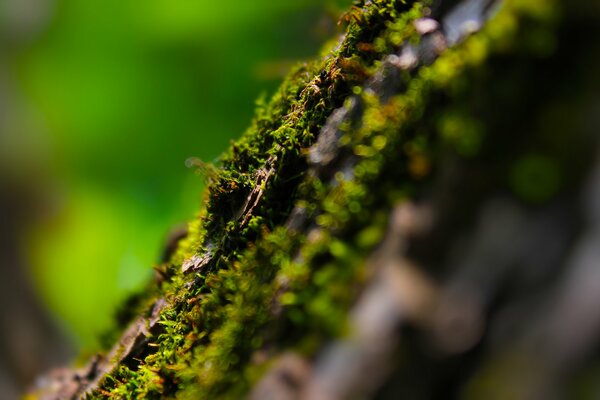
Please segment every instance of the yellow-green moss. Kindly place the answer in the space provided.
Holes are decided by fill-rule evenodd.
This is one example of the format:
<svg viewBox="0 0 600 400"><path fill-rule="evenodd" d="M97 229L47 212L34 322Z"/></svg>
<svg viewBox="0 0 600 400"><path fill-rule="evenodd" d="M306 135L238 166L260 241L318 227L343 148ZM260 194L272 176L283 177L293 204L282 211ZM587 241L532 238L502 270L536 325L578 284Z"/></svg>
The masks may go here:
<svg viewBox="0 0 600 400"><path fill-rule="evenodd" d="M539 46L539 55L547 54L553 42L552 27L557 15L555 3L548 1L507 1L482 31L442 54L433 64L402 76L406 88L383 104L375 96L359 88L381 67L381 59L405 42L418 43L419 39L411 22L429 13L426 2L383 0L358 5L343 19L349 23L344 41L321 59L297 66L270 101L259 101L254 121L241 139L222 157L210 179L205 205L169 266L171 273L155 296L163 296L169 304L161 314L162 333L151 339L151 346L135 369L121 366L105 379L91 397L136 398L238 398L247 392L266 364L253 365L252 354L260 348L269 348L267 359L288 346L309 354L327 340L345 333L347 311L360 288L366 259L383 235L389 211L395 203L415 193L435 168L435 151L444 146L454 148L459 155L474 156L480 151L485 132L480 120L447 99L461 99L469 84L465 77L480 73L487 60L498 55L521 52L529 54L532 46ZM356 159L352 176L337 175L329 182L307 173L306 153L328 116L352 94L361 100L363 108L358 127L349 127L340 142ZM274 178L262 184L263 196L246 225L235 217L257 183L256 175L272 159L276 160ZM303 208L313 223L312 232L293 232L282 226L294 206ZM186 259L210 251L213 257L204 269L185 275L180 268ZM523 40L522 32L538 32Z"/></svg>

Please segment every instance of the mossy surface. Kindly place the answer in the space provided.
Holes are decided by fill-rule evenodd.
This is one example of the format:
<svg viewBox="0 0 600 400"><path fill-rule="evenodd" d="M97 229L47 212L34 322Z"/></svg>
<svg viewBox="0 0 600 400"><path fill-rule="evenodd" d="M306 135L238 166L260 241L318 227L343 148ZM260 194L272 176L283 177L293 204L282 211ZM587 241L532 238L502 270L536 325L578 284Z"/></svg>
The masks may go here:
<svg viewBox="0 0 600 400"><path fill-rule="evenodd" d="M365 261L383 237L391 208L400 201L419 196L437 166L440 148L451 148L461 157L476 157L485 145L485 125L467 100L472 77L485 75L488 61L518 54L528 58L544 57L551 51L554 26L558 17L558 7L554 2L537 0L507 0L483 30L441 54L432 64L399 73L397 91L385 101L365 88L382 67L384 58L406 43L418 44L421 39L412 22L431 13L427 1L380 0L356 4L343 18L348 27L341 39L332 44L321 59L297 65L270 101L259 100L255 117L246 134L227 151L215 167L201 165L210 184L203 207L169 264L161 267L165 280L141 303L150 304L162 297L166 305L160 312L159 330L152 334L139 359L118 364L87 397L93 398L239 398L249 391L276 354L290 347L310 358L326 341L346 334L347 314L365 279ZM338 146L342 161L347 160L348 170L338 170L329 175L316 173L307 160L308 149L316 143L317 135L335 109L352 107L352 101L360 102L360 112L351 124L344 124ZM543 188L526 195L539 202L557 187L558 181L549 180ZM515 168L538 169L548 164L537 159L515 163ZM302 214L302 228L292 229L286 225L292 211Z"/></svg>

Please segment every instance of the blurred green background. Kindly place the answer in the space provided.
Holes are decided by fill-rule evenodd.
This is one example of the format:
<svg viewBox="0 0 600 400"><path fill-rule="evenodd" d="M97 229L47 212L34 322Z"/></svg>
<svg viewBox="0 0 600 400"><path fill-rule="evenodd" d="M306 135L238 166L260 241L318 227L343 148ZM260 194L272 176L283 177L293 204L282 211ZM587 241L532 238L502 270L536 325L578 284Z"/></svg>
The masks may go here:
<svg viewBox="0 0 600 400"><path fill-rule="evenodd" d="M117 0L95 1L1 0L0 5L1 49L0 74L4 112L0 142L1 172L31 189L37 217L27 226L25 251L36 289L43 300L81 346L95 348L98 333L108 326L115 308L128 292L143 285L151 276L167 233L175 224L190 220L199 206L203 182L183 165L190 155L211 162L249 125L255 99L262 93L272 93L291 62L315 55L323 41L335 31L335 12L350 1L295 0L281 1Z"/></svg>

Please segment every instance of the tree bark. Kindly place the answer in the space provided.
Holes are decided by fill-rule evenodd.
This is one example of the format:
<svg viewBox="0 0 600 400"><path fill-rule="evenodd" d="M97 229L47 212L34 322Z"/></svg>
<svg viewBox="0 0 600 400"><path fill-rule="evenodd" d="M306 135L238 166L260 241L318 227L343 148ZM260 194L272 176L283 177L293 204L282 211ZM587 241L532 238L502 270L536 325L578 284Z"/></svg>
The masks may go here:
<svg viewBox="0 0 600 400"><path fill-rule="evenodd" d="M357 2L340 20L346 30L319 59L296 67L270 102L259 105L250 129L213 167L191 159L210 181L204 207L171 258L157 269L157 281L130 303L115 345L81 368L53 371L32 394L40 398L175 398L332 399L377 398L595 398L600 390L597 375L600 316L596 309L600 299L600 165L597 160L600 94L600 7L589 1L516 0L374 1Z"/></svg>

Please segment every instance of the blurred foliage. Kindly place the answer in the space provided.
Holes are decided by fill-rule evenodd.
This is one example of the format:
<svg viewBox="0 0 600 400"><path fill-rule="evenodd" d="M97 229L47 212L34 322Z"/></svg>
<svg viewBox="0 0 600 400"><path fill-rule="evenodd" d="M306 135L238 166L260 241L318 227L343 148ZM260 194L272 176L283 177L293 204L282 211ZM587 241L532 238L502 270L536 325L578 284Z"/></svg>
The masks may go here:
<svg viewBox="0 0 600 400"><path fill-rule="evenodd" d="M175 224L190 220L199 203L203 182L183 165L190 155L210 162L248 125L257 95L274 89L291 60L300 60L316 53L320 44L334 32L336 10L350 1L295 0L287 2L230 0L223 2L180 0L123 1L107 0L101 3L72 0L45 2L48 22L36 37L11 49L7 63L27 111L18 117L37 121L25 151L30 160L20 158L20 163L35 163L40 171L31 185L43 186L49 214L29 235L29 252L33 275L45 302L71 328L80 343L93 348L97 334L109 325L115 307L131 289L140 288L151 277L152 265L156 263L167 232ZM5 13L0 20L6 25L10 16ZM24 4L35 5L37 1L27 0Z"/></svg>

